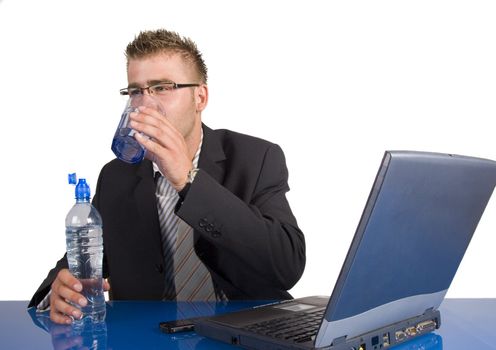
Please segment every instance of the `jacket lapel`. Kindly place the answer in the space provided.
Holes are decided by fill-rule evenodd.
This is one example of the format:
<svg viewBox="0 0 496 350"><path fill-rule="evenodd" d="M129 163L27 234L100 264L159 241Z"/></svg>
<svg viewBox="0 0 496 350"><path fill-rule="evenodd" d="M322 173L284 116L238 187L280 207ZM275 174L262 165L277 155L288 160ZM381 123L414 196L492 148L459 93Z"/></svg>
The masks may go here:
<svg viewBox="0 0 496 350"><path fill-rule="evenodd" d="M136 204L141 220L141 227L143 227L143 238L150 241L152 246L156 249L155 253L162 254L162 249L160 229L160 225L158 220L158 216L155 191L156 187L154 179L152 163L145 159L139 166L136 173L137 177L137 183L133 193Z"/></svg>

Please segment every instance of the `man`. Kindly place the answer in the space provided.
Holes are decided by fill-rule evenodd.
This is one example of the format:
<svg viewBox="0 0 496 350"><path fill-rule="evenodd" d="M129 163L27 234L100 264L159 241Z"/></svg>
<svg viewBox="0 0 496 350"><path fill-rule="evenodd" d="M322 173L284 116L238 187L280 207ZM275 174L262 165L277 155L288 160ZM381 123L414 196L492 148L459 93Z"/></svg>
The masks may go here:
<svg viewBox="0 0 496 350"><path fill-rule="evenodd" d="M201 115L208 103L207 70L199 51L191 40L165 30L141 32L126 49L128 88L121 90L123 94L150 94L159 100L166 110L166 118L153 108L141 108L131 115L132 128L149 136L145 138L136 133L136 138L146 149L146 159L137 165L128 164L116 159L105 165L100 174L93 203L102 216L104 227L104 275L109 280L103 284L114 300L138 299L179 300L271 299L292 298L287 291L301 278L305 263L305 242L285 196L289 188L287 182L288 175L283 153L279 146L260 139L226 130L212 130L202 124ZM30 302L30 306L37 305L49 294L51 320L58 323L71 323L71 317L81 318L81 312L67 301L82 305L87 302L81 293L82 286L68 271L65 256L50 273ZM183 273L177 256L181 241L191 239L190 253L184 253L193 260ZM162 203L163 198L173 198L168 210Z"/></svg>

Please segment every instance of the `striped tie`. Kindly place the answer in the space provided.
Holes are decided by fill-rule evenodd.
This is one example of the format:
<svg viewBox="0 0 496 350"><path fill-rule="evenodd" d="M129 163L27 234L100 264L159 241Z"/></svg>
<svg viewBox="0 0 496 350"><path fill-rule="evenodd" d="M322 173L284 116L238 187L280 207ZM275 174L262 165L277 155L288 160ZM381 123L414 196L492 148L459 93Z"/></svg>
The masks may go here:
<svg viewBox="0 0 496 350"><path fill-rule="evenodd" d="M166 284L163 297L164 300L174 300L176 295L174 282L173 267L174 265L173 258L175 247L178 218L173 211L178 198L177 193L172 186L169 185L167 181L163 176L159 176L157 180L156 192L157 206L162 237L162 248L164 257L165 273L165 280Z"/></svg>
<svg viewBox="0 0 496 350"><path fill-rule="evenodd" d="M176 299L179 301L191 301L195 300L208 301L215 301L216 297L210 273L198 257L194 249L194 233L192 228L182 220L179 221L175 253L174 256L174 277L177 295Z"/></svg>
<svg viewBox="0 0 496 350"><path fill-rule="evenodd" d="M157 180L157 186L156 190L157 204L162 237L162 246L164 258L166 286L163 297L164 300L192 301L194 300L209 301L217 301L210 273L205 266L200 260L194 251L193 230L190 226L176 216L174 212L174 209L179 197L176 191L163 176L159 176ZM225 300L225 297L216 296L221 300Z"/></svg>
<svg viewBox="0 0 496 350"><path fill-rule="evenodd" d="M156 194L160 225L162 233L162 245L165 263L165 272L166 286L163 300L192 301L196 300L201 301L227 300L225 293L219 289L215 290L210 273L198 257L194 249L194 233L192 228L186 223L177 217L174 212L179 196L175 190L163 176L158 176ZM192 162L193 167L198 167L199 157L203 140L203 132L202 132L199 146Z"/></svg>

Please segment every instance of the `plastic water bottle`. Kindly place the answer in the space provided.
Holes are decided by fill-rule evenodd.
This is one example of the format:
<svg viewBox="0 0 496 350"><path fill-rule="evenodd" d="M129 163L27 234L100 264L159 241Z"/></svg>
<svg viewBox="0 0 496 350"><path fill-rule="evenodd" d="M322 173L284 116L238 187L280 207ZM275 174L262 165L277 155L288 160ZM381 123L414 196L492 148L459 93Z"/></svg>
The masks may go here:
<svg viewBox="0 0 496 350"><path fill-rule="evenodd" d="M81 308L83 316L81 320L75 320L75 323L83 323L90 320L95 323L104 321L106 313L105 299L103 289L102 271L103 253L102 220L100 215L90 202L90 189L85 179L80 179L75 188L76 202L67 215L65 220L66 228L66 236L67 258L70 272L80 281L83 287L82 293L88 301L87 306ZM76 174L69 174L69 184L76 184Z"/></svg>

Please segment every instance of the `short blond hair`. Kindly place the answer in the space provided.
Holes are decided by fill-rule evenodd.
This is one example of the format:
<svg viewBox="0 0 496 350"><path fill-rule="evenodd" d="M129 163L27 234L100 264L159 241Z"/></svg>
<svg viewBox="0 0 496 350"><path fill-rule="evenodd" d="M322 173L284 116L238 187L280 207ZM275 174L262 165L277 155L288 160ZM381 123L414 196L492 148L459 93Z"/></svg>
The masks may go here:
<svg viewBox="0 0 496 350"><path fill-rule="evenodd" d="M138 59L162 53L177 53L181 54L183 58L191 62L195 67L202 83L207 84L207 68L202 56L195 43L189 38L183 37L176 32L161 29L157 30L140 32L133 41L129 43L125 51L125 53L128 63L130 59Z"/></svg>

